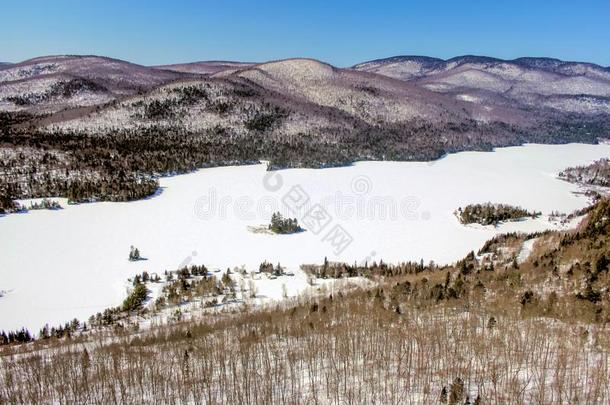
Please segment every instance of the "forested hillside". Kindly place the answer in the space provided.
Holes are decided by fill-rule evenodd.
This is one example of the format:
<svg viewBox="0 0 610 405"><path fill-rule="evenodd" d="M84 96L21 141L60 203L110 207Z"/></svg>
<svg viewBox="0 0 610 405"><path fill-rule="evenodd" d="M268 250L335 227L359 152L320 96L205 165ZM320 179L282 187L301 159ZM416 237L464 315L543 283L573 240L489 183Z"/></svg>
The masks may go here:
<svg viewBox="0 0 610 405"><path fill-rule="evenodd" d="M74 201L110 200L121 201L141 198L155 193L157 176L190 171L202 167L270 161L270 169L293 167L323 167L345 165L358 160L432 160L451 152L467 150L490 150L494 147L516 145L526 142L551 143L579 142L594 143L610 131L610 114L599 109L564 109L521 99L505 102L493 97L474 99L415 80L399 80L382 71L373 73L372 68L345 69L308 59L294 59L258 64L219 62L159 68L144 67L102 57L57 56L40 58L0 68L0 150L1 162L0 193L4 198L65 196ZM608 76L591 67L585 75L587 82L600 82L590 97L601 97ZM558 81L554 91L572 94L577 73L571 73L570 80ZM481 69L479 60L463 59L450 69ZM549 76L548 66L522 62L520 68ZM533 93L548 91L530 86L528 97ZM426 78L437 77L437 70L430 70ZM586 94L593 85L578 89Z"/></svg>

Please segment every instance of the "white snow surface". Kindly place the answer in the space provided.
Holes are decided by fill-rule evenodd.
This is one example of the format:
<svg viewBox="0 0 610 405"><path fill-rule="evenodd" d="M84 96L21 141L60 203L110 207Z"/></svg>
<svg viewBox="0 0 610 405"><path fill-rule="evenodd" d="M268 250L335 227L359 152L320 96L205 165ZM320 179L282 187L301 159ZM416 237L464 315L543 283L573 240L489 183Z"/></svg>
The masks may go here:
<svg viewBox="0 0 610 405"><path fill-rule="evenodd" d="M457 207L486 201L512 204L547 214L555 210L568 213L587 205L587 198L577 194L578 186L556 179L557 173L569 166L586 164L603 157L610 157L610 145L531 145L498 149L493 152L466 152L449 155L435 162L361 162L349 167L322 169L292 169L269 173L264 165L202 169L193 173L160 179L162 192L149 199L126 203L98 203L71 205L61 200L64 209L53 211L42 210L0 217L0 289L5 293L0 299L0 329L11 330L25 326L35 332L46 323L55 325L77 317L82 320L105 308L119 305L126 296L126 279L144 271L161 274L165 270L174 270L186 264L204 264L211 270L245 265L248 271L255 271L263 260L280 264L296 274L287 284L291 296L308 287L306 278L298 267L305 263L321 263L326 255L330 261L361 262L383 259L386 263L421 259L445 264L458 260L496 234L513 230L535 231L559 227L544 216L539 219L508 223L495 227L474 227L460 225L453 213ZM273 235L250 232L247 227L267 224L274 210L287 212L281 200L293 186L300 186L313 203L324 203L331 218L330 224L318 234L297 214L305 232L289 235ZM325 236L334 225L341 225L354 241L337 255ZM262 297L281 298L282 280L271 284L277 291L260 290ZM136 246L147 260L132 262L127 261L130 245ZM390 209L393 201L398 213L393 219L379 207ZM282 180L280 189L273 191L278 176ZM272 187L265 187L265 175ZM212 194L217 202L210 204Z"/></svg>
<svg viewBox="0 0 610 405"><path fill-rule="evenodd" d="M528 259L531 254L533 250L533 247L538 238L534 238L524 241L523 243L516 260L520 264L524 262Z"/></svg>

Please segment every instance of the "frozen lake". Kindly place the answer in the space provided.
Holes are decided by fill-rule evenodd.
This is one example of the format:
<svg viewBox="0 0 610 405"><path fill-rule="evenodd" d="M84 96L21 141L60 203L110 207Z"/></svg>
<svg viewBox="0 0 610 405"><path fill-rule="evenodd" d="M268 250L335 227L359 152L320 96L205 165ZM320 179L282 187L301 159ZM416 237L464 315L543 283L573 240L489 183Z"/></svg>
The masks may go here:
<svg viewBox="0 0 610 405"><path fill-rule="evenodd" d="M204 169L190 174L161 179L162 193L150 199L127 203L99 203L66 206L61 211L37 211L0 217L0 291L5 291L0 300L0 331L26 326L36 332L45 323L56 324L76 317L84 321L93 313L121 303L126 294L126 279L141 271L160 272L176 269L187 263L205 264L210 268L225 268L245 265L248 270L255 270L262 261L278 262L296 272L301 263L320 263L325 259L350 262L382 259L387 262L424 259L442 263L452 262L477 249L496 233L514 230L543 230L551 225L544 219L507 224L498 228L466 227L459 224L452 212L460 206L487 201L519 205L530 210L571 212L588 204L586 199L573 193L578 187L556 179L557 172L569 166L585 164L602 157L610 157L610 145L532 145L499 149L492 153L468 152L453 154L434 162L361 162L349 167L318 170L294 169L268 173L263 165ZM293 214L308 231L291 235L271 235L252 232L249 227L266 224L275 209L288 213L290 207L298 210ZM138 247L146 261L128 262L130 245Z"/></svg>

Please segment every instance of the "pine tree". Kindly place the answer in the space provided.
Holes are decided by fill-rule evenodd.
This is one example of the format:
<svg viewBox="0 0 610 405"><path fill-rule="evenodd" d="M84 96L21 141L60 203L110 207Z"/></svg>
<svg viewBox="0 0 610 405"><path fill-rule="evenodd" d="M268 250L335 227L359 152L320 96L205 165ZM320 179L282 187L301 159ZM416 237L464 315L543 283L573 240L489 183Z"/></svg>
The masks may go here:
<svg viewBox="0 0 610 405"><path fill-rule="evenodd" d="M129 259L129 261L136 261L141 260L140 251L132 245L130 248Z"/></svg>
<svg viewBox="0 0 610 405"><path fill-rule="evenodd" d="M232 289L234 285L234 283L231 278L228 271L222 276L222 277L221 281L226 288Z"/></svg>
<svg viewBox="0 0 610 405"><path fill-rule="evenodd" d="M50 338L49 327L49 325L48 324L44 324L46 325L42 328L41 329L39 333L39 338L42 339L46 339Z"/></svg>
<svg viewBox="0 0 610 405"><path fill-rule="evenodd" d="M9 342L7 334L6 335L5 331L1 331L3 332L0 332L0 346L3 345L7 345Z"/></svg>

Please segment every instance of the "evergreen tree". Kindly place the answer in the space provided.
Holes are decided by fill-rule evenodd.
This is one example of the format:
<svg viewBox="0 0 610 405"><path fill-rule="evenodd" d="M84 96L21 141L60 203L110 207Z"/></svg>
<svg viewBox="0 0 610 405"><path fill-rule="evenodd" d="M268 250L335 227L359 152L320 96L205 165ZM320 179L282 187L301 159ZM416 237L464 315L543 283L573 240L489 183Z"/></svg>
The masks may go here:
<svg viewBox="0 0 610 405"><path fill-rule="evenodd" d="M138 248L136 248L132 245L130 248L129 259L129 261L136 261L141 260L141 258L140 253Z"/></svg>
<svg viewBox="0 0 610 405"><path fill-rule="evenodd" d="M132 311L141 308L144 303L148 297L148 290L143 283L137 283L132 291L128 297L124 301L122 307L123 311Z"/></svg>
<svg viewBox="0 0 610 405"><path fill-rule="evenodd" d="M299 232L303 230L298 224L297 218L285 218L278 212L272 214L271 222L267 228L275 233L282 234L287 234Z"/></svg>

